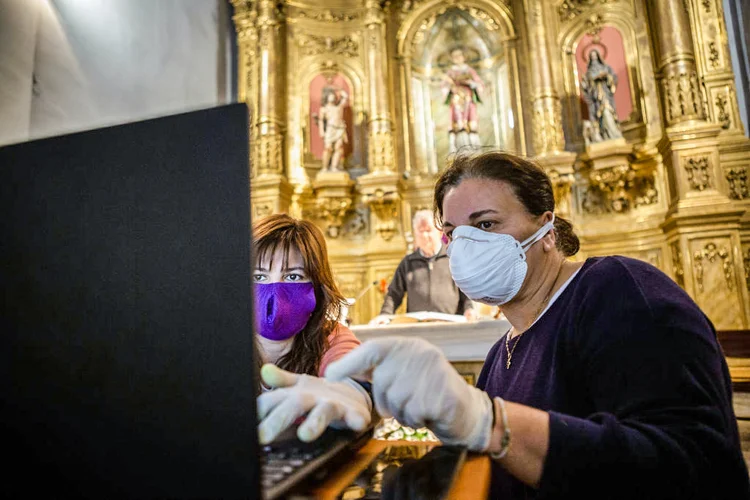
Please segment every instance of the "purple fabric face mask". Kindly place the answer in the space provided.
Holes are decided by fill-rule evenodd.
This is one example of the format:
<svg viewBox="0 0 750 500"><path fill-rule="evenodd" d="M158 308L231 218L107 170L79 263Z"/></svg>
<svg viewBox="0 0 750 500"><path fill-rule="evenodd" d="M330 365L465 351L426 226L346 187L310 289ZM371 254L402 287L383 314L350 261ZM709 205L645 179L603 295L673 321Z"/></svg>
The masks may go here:
<svg viewBox="0 0 750 500"><path fill-rule="evenodd" d="M297 334L304 328L316 306L316 301L313 283L290 283L278 282L268 284L256 283L254 289L254 297L255 307L254 312L256 331L264 338L275 341L287 340Z"/></svg>

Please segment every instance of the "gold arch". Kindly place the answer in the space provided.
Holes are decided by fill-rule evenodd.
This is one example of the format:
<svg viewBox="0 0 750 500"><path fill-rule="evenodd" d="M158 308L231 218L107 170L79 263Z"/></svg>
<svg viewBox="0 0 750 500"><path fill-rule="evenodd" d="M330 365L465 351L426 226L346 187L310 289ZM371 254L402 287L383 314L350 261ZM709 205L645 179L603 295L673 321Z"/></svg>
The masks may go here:
<svg viewBox="0 0 750 500"><path fill-rule="evenodd" d="M521 110L521 98L518 65L518 57L516 44L517 34L513 21L513 15L508 6L500 2L488 0L428 0L412 11L403 21L397 33L397 58L399 69L398 73L400 92L401 121L400 125L404 142L404 170L411 174L416 160L413 141L414 113L411 82L411 49L412 43L421 26L432 17L442 14L451 8L457 8L468 12L473 8L487 14L500 31L500 39L507 57L509 72L509 96L511 100L510 106L513 111L517 126L512 130L518 154L526 154L523 114ZM424 172L416 172L418 177Z"/></svg>
<svg viewBox="0 0 750 500"><path fill-rule="evenodd" d="M328 71L337 73L342 75L349 85L354 95L351 104L355 119L365 111L364 78L361 69L347 61L337 60L334 66L327 65L329 59L326 55L310 56L310 63L303 66L307 69L296 77L296 89L292 95L299 96L299 101L295 106L293 112L298 121L298 136L305 140L305 135L312 132L306 129L309 124L309 105L310 99L309 90L311 81L315 76ZM289 160L290 169L302 169L295 177L300 178L304 169L304 147L297 148L290 148L290 155L295 156Z"/></svg>
<svg viewBox="0 0 750 500"><path fill-rule="evenodd" d="M645 139L646 112L642 97L643 84L640 51L637 40L637 28L634 23L633 18L635 14L628 5L616 4L619 12L612 9L600 8L589 11L586 16L580 16L566 25L559 33L558 40L561 49L563 76L566 95L580 99L580 80L575 59L578 40L591 28L587 25L592 17L596 16L602 27L611 26L617 29L622 36L627 66L628 77L631 85L631 101L633 111L627 121L622 124L623 130L627 137L629 131L639 129L641 133L635 132ZM581 123L582 118L579 107L568 102L565 111L569 124L576 123ZM571 142L582 143L581 131L577 128L571 127L574 133ZM625 15L620 11L623 7L627 8L632 15Z"/></svg>
<svg viewBox="0 0 750 500"><path fill-rule="evenodd" d="M513 17L509 7L503 4L486 0L429 0L415 9L406 17L399 30L397 36L398 45L397 49L398 57L410 57L411 43L421 24L432 16L441 14L451 8L456 8L466 11L473 7L488 14L501 31L501 41L515 39L517 35L513 22Z"/></svg>

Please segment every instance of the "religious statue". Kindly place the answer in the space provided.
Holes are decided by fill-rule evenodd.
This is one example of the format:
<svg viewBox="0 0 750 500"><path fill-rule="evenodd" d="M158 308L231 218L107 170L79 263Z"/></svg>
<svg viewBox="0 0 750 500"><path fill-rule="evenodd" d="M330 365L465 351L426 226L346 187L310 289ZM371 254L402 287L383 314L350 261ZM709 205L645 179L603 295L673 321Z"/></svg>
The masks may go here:
<svg viewBox="0 0 750 500"><path fill-rule="evenodd" d="M450 112L451 126L449 133L449 150L452 154L460 147L468 146L473 149L481 146L478 133L478 120L477 103L481 103L481 94L484 89L484 84L476 71L466 63L463 48L457 47L450 51L452 65L442 76L443 92L446 97L445 104L449 105ZM468 142L463 138L468 136Z"/></svg>
<svg viewBox="0 0 750 500"><path fill-rule="evenodd" d="M348 100L348 95L345 90L335 87L327 86L323 90L319 115L314 116L320 135L324 143L324 149L322 157L323 171L335 172L342 171L342 165L344 158L344 147L348 143L347 124L345 120L344 113Z"/></svg>
<svg viewBox="0 0 750 500"><path fill-rule="evenodd" d="M593 49L589 52L587 69L581 81L581 89L589 110L590 122L584 124L584 135L587 143L592 142L600 142L623 137L617 117L614 95L616 90L617 78L611 66L605 63L597 49Z"/></svg>

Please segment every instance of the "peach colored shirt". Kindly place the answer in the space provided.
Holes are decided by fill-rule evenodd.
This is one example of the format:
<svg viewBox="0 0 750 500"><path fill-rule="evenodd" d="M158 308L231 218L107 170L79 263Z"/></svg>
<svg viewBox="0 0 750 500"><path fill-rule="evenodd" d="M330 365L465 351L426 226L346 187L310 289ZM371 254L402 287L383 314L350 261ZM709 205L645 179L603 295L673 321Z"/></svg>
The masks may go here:
<svg viewBox="0 0 750 500"><path fill-rule="evenodd" d="M329 348L324 354L320 364L319 375L320 377L324 376L325 371L329 364L343 356L361 344L361 343L352 332L349 328L339 323L332 333L328 336Z"/></svg>

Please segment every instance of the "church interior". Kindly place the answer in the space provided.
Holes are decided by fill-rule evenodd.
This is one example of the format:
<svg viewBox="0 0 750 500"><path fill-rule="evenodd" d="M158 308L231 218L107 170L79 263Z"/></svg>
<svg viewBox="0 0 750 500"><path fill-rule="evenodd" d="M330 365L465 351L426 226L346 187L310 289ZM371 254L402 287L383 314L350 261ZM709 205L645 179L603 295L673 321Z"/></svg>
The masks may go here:
<svg viewBox="0 0 750 500"><path fill-rule="evenodd" d="M685 290L715 326L728 361L745 457L750 458L750 4L741 0L162 0L154 1L0 0L0 145L237 102L248 105L251 220L282 213L313 222L324 234L336 284L349 302L345 320L362 340L379 334L371 321L379 315L387 290L402 259L416 250L413 222L418 211L432 211L436 179L456 157L495 149L529 158L550 177L557 214L572 222L581 243L574 261L619 254L655 266ZM474 303L478 318L459 333L454 324L431 323L390 325L391 333L423 335L442 348L464 378L475 383L489 348L502 334L492 320L498 307ZM406 301L395 312L405 318Z"/></svg>

